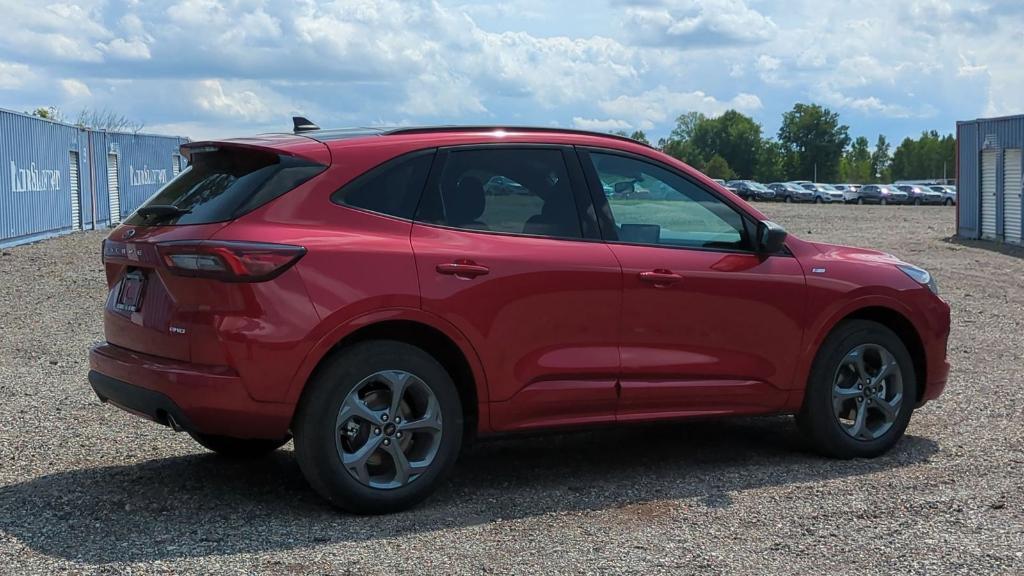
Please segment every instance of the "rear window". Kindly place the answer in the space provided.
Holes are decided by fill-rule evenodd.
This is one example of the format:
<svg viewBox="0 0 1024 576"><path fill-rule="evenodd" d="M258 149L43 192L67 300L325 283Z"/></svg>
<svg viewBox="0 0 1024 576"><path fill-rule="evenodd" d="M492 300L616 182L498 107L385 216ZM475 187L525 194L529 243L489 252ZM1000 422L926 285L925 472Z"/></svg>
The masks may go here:
<svg viewBox="0 0 1024 576"><path fill-rule="evenodd" d="M206 224L234 219L265 204L304 183L324 170L326 166L308 161L267 151L228 148L192 154L190 165L146 202L142 206L169 205L189 212L155 220L135 213L126 222L132 225L146 225L150 224L173 225Z"/></svg>

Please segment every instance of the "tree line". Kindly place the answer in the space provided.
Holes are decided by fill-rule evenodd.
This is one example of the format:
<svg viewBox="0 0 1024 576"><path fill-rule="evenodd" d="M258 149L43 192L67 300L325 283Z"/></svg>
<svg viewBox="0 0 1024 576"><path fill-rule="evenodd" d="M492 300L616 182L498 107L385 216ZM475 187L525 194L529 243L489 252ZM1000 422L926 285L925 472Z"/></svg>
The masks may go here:
<svg viewBox="0 0 1024 576"><path fill-rule="evenodd" d="M898 180L937 179L953 176L956 143L953 134L941 135L935 130L924 132L918 139L906 138L893 150L885 135L879 135L872 150L866 137L850 138L848 126L841 123L838 113L816 104L797 104L784 115L776 138L764 137L762 126L752 118L732 109L715 118L698 112L680 114L670 135L658 141L657 148L714 178L731 179L750 179L762 182L809 180L823 182L886 183ZM640 130L631 133L616 133L650 145L645 133Z"/></svg>
<svg viewBox="0 0 1024 576"><path fill-rule="evenodd" d="M144 123L134 121L122 114L106 109L97 109L83 108L78 114L73 124L81 128L87 128L99 130L131 132L137 134L145 127ZM53 106L41 107L25 114L58 122L68 123L68 119L60 108Z"/></svg>

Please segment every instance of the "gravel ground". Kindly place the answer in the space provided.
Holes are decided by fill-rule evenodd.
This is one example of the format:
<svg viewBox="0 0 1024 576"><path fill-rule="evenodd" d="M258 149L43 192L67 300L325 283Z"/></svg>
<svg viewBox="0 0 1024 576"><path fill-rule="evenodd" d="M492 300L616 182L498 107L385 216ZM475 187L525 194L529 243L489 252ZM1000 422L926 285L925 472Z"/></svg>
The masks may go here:
<svg viewBox="0 0 1024 576"><path fill-rule="evenodd" d="M327 508L305 484L289 447L260 462L224 463L181 435L99 404L86 383L86 347L102 337L101 306L105 291L99 257L101 233L84 233L2 251L0 271L0 573L274 573L297 574L677 573L1020 574L1024 571L1024 381L1024 252L950 241L954 211L944 208L769 205L758 206L803 238L881 248L932 270L953 307L952 378L945 395L916 414L905 438L890 455L870 461L830 462L803 451L790 418L749 419L500 441L479 445L466 452L450 482L425 504L407 513L375 518L351 517Z"/></svg>

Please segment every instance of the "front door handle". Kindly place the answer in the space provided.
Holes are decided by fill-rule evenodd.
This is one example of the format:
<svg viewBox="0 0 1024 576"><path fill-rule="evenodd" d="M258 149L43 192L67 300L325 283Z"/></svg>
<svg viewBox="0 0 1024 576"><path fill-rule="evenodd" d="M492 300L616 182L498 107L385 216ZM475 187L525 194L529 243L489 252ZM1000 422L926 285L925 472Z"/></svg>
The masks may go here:
<svg viewBox="0 0 1024 576"><path fill-rule="evenodd" d="M641 281L652 284L657 287L665 287L682 281L683 277L678 274L674 273L669 270L661 269L650 271L642 272L638 275Z"/></svg>
<svg viewBox="0 0 1024 576"><path fill-rule="evenodd" d="M465 279L471 279L488 274L490 270L485 266L479 265L474 262L466 260L455 261L457 262L437 264L436 271L441 274L454 276Z"/></svg>

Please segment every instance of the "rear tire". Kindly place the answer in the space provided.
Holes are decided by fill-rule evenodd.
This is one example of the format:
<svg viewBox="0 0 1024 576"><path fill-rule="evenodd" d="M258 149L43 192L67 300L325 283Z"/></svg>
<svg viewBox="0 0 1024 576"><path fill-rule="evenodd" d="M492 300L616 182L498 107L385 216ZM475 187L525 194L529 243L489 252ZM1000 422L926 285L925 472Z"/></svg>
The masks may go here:
<svg viewBox="0 0 1024 576"><path fill-rule="evenodd" d="M190 436L199 444L223 457L233 459L246 459L262 457L280 448L290 440L290 435L280 439L246 439L215 435L209 435L189 432Z"/></svg>
<svg viewBox="0 0 1024 576"><path fill-rule="evenodd" d="M307 480L318 493L335 506L356 514L383 514L407 509L428 497L449 473L460 451L463 431L463 412L458 392L448 372L435 358L420 348L397 341L380 340L359 343L334 353L316 372L303 395L293 425L297 460Z"/></svg>
<svg viewBox="0 0 1024 576"><path fill-rule="evenodd" d="M948 206L952 206L953 204L953 203L952 199L948 198L947 197L944 201L944 205Z"/></svg>
<svg viewBox="0 0 1024 576"><path fill-rule="evenodd" d="M843 459L858 457L875 457L885 453L902 437L910 420L917 397L916 375L911 357L904 344L894 332L879 323L862 320L843 321L824 341L814 361L807 385L803 406L797 416L797 423L803 435L816 451L826 456Z"/></svg>
<svg viewBox="0 0 1024 576"><path fill-rule="evenodd" d="M823 197L815 197L815 198L814 202L817 204L821 204L824 202L822 198Z"/></svg>
<svg viewBox="0 0 1024 576"><path fill-rule="evenodd" d="M787 196L784 198L784 202L787 203L792 203L792 201L793 201L791 196Z"/></svg>
<svg viewBox="0 0 1024 576"><path fill-rule="evenodd" d="M863 205L865 202L863 198L858 198L856 202L859 205Z"/></svg>

